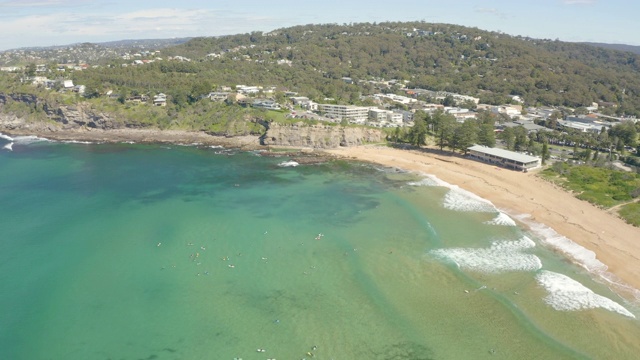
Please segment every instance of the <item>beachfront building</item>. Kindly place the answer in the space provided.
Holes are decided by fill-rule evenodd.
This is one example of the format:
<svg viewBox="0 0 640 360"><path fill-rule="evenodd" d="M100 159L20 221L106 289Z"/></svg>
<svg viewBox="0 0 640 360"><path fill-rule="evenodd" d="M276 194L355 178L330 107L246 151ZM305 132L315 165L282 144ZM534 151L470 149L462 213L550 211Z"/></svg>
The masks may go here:
<svg viewBox="0 0 640 360"><path fill-rule="evenodd" d="M497 148L493 148L479 145L475 145L468 148L470 157L477 159L481 161L520 171L526 171L537 168L541 166L541 159L537 157Z"/></svg>
<svg viewBox="0 0 640 360"><path fill-rule="evenodd" d="M327 117L335 119L345 119L352 123L364 124L368 118L369 112L369 108L365 107L361 107L349 105L323 104L318 104L318 110L322 113Z"/></svg>

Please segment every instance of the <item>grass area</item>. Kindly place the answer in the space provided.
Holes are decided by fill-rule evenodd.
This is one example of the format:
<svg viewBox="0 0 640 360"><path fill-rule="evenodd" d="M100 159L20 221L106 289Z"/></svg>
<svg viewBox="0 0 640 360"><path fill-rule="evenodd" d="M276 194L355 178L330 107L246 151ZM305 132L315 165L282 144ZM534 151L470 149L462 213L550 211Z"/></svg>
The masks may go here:
<svg viewBox="0 0 640 360"><path fill-rule="evenodd" d="M557 163L540 173L546 179L574 192L579 199L585 200L602 207L607 208L633 201L640 196L640 174L633 173L588 166L574 166L564 163ZM619 212L620 216L633 225L640 226L640 203L635 202L622 206Z"/></svg>
<svg viewBox="0 0 640 360"><path fill-rule="evenodd" d="M634 203L628 204L621 207L619 211L619 215L629 223L635 226L640 227L640 205L639 201Z"/></svg>

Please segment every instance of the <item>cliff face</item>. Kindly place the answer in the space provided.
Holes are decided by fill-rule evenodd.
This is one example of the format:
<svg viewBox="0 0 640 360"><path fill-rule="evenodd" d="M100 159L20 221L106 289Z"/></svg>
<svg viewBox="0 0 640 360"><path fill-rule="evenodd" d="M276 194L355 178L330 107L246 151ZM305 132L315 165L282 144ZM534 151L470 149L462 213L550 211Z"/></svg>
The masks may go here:
<svg viewBox="0 0 640 360"><path fill-rule="evenodd" d="M307 125L300 123L289 125L270 123L267 131L265 135L262 139L264 145L288 146L322 148L335 148L341 146L345 147L380 142L384 140L384 136L383 132L377 129L349 127L322 125Z"/></svg>
<svg viewBox="0 0 640 360"><path fill-rule="evenodd" d="M88 103L81 103L73 105L52 104L31 94L6 94L0 93L0 131L5 130L23 134L38 134L46 136L53 133L86 133L86 130L114 130L121 129L125 131L136 128L141 128L139 124L126 122L126 119L118 119L112 114L97 111ZM245 118L236 120L237 124L232 127L237 130L243 128L251 121L258 122L268 130L261 138L261 144L266 145L323 148L330 148L354 146L369 143L376 143L384 140L384 135L381 130L368 128L333 126L320 124L314 125L308 125L301 122L296 124L286 125ZM17 114L13 111L12 103L22 103L28 105L28 109L20 108ZM238 131L234 134L223 134L228 137L236 135L246 135L248 131ZM155 129L145 129L157 132L157 138L163 131Z"/></svg>
<svg viewBox="0 0 640 360"><path fill-rule="evenodd" d="M121 128L125 126L123 123L118 121L111 115L95 111L88 103L81 103L74 105L64 105L52 106L45 101L30 94L4 94L0 93L0 125L4 128L10 130L25 130L30 129L38 131L74 130L86 127L105 130ZM43 121L29 120L23 117L7 112L3 112L3 106L9 106L11 102L18 102L26 104L31 108L41 110L48 121Z"/></svg>

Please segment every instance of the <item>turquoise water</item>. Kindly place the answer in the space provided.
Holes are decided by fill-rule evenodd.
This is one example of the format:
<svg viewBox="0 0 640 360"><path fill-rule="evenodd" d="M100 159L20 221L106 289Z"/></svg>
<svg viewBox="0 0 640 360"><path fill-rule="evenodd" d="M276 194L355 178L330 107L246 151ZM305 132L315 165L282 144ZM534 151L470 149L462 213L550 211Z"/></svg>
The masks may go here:
<svg viewBox="0 0 640 360"><path fill-rule="evenodd" d="M430 178L362 164L337 161L319 165L277 166L290 159L224 149L168 146L65 144L14 138L13 148L0 150L0 345L0 359L405 359L634 359L640 351L638 305L626 302L585 271L541 245L541 235L526 231L491 205Z"/></svg>

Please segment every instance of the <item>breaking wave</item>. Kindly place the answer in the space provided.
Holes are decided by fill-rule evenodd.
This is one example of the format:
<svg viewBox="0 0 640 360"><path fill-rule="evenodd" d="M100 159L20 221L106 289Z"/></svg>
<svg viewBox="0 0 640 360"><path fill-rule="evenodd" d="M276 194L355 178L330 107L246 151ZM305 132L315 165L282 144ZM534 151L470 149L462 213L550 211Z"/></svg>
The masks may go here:
<svg viewBox="0 0 640 360"><path fill-rule="evenodd" d="M295 167L299 166L299 163L294 161L286 161L279 164L277 165L280 167Z"/></svg>
<svg viewBox="0 0 640 360"><path fill-rule="evenodd" d="M542 265L540 260L536 255L525 253L525 250L535 247L535 243L526 236L516 241L499 241L493 242L489 248L455 248L431 250L431 254L441 259L451 261L457 264L462 269L487 273L498 273L516 271L535 271L541 269Z"/></svg>
<svg viewBox="0 0 640 360"><path fill-rule="evenodd" d="M492 220L484 222L484 224L492 225L507 226L516 226L516 222L507 215L501 212Z"/></svg>
<svg viewBox="0 0 640 360"><path fill-rule="evenodd" d="M580 283L562 274L544 270L536 275L536 279L541 286L549 293L543 300L557 311L575 311L587 309L601 308L624 315L635 319L635 315L619 304L610 299L595 293Z"/></svg>
<svg viewBox="0 0 640 360"><path fill-rule="evenodd" d="M451 188L450 190L445 196L443 204L445 208L456 211L467 212L495 212L497 211L495 207L491 202L465 190L458 188Z"/></svg>
<svg viewBox="0 0 640 360"><path fill-rule="evenodd" d="M27 145L39 142L49 142L51 141L45 138L41 138L36 136L17 136L13 139L14 143L22 145Z"/></svg>

